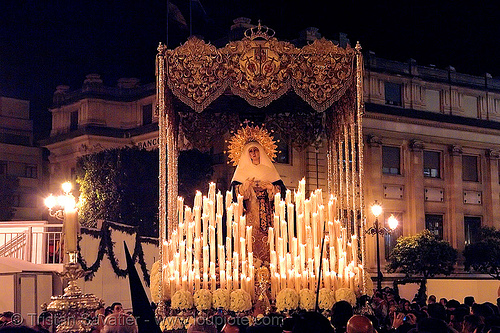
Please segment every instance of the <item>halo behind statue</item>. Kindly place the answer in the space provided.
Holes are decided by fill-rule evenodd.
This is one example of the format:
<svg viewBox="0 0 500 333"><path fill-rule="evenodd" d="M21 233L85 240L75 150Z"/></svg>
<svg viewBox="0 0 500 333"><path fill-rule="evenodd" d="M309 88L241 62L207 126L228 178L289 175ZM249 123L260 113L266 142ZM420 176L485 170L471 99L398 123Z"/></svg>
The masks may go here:
<svg viewBox="0 0 500 333"><path fill-rule="evenodd" d="M229 161L235 166L237 165L241 157L243 151L243 147L248 143L252 142L256 142L260 144L264 149L266 154L273 163L275 158L276 158L277 146L275 142L267 130L258 126L251 126L247 125L244 127L240 128L229 142L228 150L229 152Z"/></svg>

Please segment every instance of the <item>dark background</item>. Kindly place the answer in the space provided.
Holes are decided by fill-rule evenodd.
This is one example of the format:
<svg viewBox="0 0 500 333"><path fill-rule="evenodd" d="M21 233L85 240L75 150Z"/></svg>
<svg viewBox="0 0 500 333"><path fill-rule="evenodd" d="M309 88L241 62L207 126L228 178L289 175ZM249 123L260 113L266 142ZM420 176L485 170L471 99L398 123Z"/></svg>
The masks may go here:
<svg viewBox="0 0 500 333"><path fill-rule="evenodd" d="M47 137L51 120L48 112L56 86L62 84L69 85L73 89L79 89L88 73L99 73L106 85L115 86L118 79L124 77L137 77L144 83L154 82L156 50L159 42L168 43L169 48L174 48L187 39L190 29L195 34L204 36L205 40L213 42L227 35L233 19L243 16L251 18L254 25L259 20L276 31L276 37L285 40L297 39L300 31L308 27L317 27L322 36L334 40L339 32L346 32L352 44L359 40L365 52L369 50L384 58L402 61L412 58L422 65L434 64L440 69L452 65L458 72L481 75L487 72L500 77L500 25L498 1L417 1L330 1L306 0L302 1L268 0L243 1L235 0L201 0L193 2L190 21L189 0L172 0L186 21L186 26L175 19L176 12L170 10L169 28L167 37L167 1L141 0L101 1L39 1L5 0L0 3L0 94L29 100L37 138Z"/></svg>

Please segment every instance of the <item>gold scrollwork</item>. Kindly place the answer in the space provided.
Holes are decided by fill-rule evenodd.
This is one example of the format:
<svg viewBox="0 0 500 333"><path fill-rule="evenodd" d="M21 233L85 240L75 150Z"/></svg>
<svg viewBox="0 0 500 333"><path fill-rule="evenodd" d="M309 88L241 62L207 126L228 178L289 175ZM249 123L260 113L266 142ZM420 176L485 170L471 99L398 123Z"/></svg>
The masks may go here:
<svg viewBox="0 0 500 333"><path fill-rule="evenodd" d="M342 48L323 38L299 49L289 42L279 41L271 35L267 36L267 31L260 24L255 31L241 40L228 43L224 48L219 49L195 37L190 38L187 42L173 50L167 50L167 85L179 99L196 111L201 112L229 87L234 94L243 98L250 104L257 107L264 107L280 97L293 87L294 91L317 111L324 111L340 98L353 83L355 71L355 50L349 46Z"/></svg>
<svg viewBox="0 0 500 333"><path fill-rule="evenodd" d="M227 87L227 82L225 79L227 75L226 63L223 56L215 46L206 43L202 40L192 36L187 42L175 49L168 51L167 62L167 82L169 87L178 98L196 111L200 112L204 109L214 100L221 95Z"/></svg>

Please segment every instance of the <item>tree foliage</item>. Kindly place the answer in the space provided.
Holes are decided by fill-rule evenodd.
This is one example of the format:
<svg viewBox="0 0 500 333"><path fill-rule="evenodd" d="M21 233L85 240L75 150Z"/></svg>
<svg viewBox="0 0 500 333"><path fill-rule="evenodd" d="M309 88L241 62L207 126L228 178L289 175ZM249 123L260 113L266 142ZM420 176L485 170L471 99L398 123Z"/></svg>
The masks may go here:
<svg viewBox="0 0 500 333"><path fill-rule="evenodd" d="M464 266L467 271L473 270L480 273L487 274L500 281L500 231L493 228L484 227L480 229L479 241L473 243L466 246L463 252L465 259Z"/></svg>
<svg viewBox="0 0 500 333"><path fill-rule="evenodd" d="M137 226L141 235L158 236L159 183L158 179L159 167L158 150L150 151L127 147L103 151L81 157L77 164L77 182L80 186L80 198L81 202L80 215L82 225L94 227L99 219ZM179 195L195 192L195 187L201 182L207 182L213 172L209 156L198 151L189 151L180 153L179 160Z"/></svg>
<svg viewBox="0 0 500 333"><path fill-rule="evenodd" d="M389 263L387 267L389 272L399 271L405 274L409 277L417 275L422 275L425 279L441 274L448 275L453 272L457 257L457 252L447 241L439 240L429 231L425 230L422 232L413 236L399 238L396 245L391 253L389 257Z"/></svg>
<svg viewBox="0 0 500 333"><path fill-rule="evenodd" d="M15 213L14 200L14 196L19 186L19 182L18 178L2 175L0 178L0 221L6 221L11 220Z"/></svg>

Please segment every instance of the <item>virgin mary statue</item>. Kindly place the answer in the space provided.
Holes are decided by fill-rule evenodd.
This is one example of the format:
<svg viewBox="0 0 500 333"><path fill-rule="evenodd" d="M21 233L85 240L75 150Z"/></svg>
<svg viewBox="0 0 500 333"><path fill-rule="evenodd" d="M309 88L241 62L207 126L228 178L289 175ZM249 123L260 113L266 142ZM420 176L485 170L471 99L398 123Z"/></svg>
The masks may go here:
<svg viewBox="0 0 500 333"><path fill-rule="evenodd" d="M244 138L239 138L240 142L236 145L234 139L230 146L230 150L234 148L240 150L237 162L237 166L233 176L231 186L233 190L233 198L237 199L237 195L243 196L244 209L247 225L251 225L253 230L253 246L254 256L259 259L264 263L268 263L270 258L268 239L268 228L273 224L274 200L275 193L281 193L284 198L286 189L282 180L274 166L271 159L275 157L275 148L276 146L266 131L257 127L246 126L235 135L243 134Z"/></svg>

